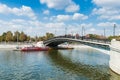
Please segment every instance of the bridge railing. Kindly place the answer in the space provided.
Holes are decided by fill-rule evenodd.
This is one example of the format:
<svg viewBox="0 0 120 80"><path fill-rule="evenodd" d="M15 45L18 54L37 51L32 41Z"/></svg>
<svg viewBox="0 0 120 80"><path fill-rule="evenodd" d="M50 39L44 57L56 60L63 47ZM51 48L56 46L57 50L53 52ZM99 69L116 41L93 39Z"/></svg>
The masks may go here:
<svg viewBox="0 0 120 80"><path fill-rule="evenodd" d="M81 40L89 41L93 42L97 42L101 43L110 44L111 42L105 39L94 39L83 37L78 37L67 35L63 35L65 36L57 36L52 38L48 38L50 39L44 41L44 42L52 39L61 38L68 38Z"/></svg>
<svg viewBox="0 0 120 80"><path fill-rule="evenodd" d="M110 44L111 42L107 40L103 40L93 39L84 39L82 40L89 41L101 43L103 43Z"/></svg>

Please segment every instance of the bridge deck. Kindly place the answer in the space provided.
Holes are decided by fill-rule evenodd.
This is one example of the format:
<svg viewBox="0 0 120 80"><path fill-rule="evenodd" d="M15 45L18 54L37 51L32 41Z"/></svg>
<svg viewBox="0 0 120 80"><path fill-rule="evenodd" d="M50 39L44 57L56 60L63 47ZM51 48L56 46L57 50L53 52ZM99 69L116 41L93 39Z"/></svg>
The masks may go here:
<svg viewBox="0 0 120 80"><path fill-rule="evenodd" d="M82 42L95 44L108 46L111 44L106 43L96 42L84 40L72 39L74 40Z"/></svg>
<svg viewBox="0 0 120 80"><path fill-rule="evenodd" d="M61 37L55 37L57 38L53 38L43 42L45 43L43 44L48 44L46 45L51 44L53 43L57 45L61 44L61 42L64 43L62 42L67 42L71 41L76 42L86 43L99 45L104 46L109 46L110 44L103 42L105 43L100 42L96 42L84 40L78 39L69 38Z"/></svg>

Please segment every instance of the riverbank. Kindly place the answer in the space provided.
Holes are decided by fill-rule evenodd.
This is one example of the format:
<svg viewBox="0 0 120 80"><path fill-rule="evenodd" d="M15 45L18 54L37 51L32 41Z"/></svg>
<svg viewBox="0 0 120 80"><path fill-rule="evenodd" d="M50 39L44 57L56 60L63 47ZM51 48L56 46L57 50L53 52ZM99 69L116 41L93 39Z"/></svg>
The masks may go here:
<svg viewBox="0 0 120 80"><path fill-rule="evenodd" d="M20 45L16 44L0 44L0 50L12 50L19 46L20 47L29 46L33 44L18 44Z"/></svg>
<svg viewBox="0 0 120 80"><path fill-rule="evenodd" d="M16 48L17 46L22 47L34 45L35 44L18 44L20 45L16 44L0 44L0 50L4 50L2 49L7 50L12 50ZM73 47L75 49L88 48L94 49L100 51L101 51L101 52L109 55L109 51L106 50L93 47L81 44L70 44L67 46ZM64 46L63 44L62 46Z"/></svg>

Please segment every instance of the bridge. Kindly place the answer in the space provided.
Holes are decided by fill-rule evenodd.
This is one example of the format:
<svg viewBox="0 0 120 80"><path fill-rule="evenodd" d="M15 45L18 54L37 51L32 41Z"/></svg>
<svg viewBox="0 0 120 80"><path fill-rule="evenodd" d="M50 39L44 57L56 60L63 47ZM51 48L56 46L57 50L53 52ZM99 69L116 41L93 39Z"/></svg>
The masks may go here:
<svg viewBox="0 0 120 80"><path fill-rule="evenodd" d="M77 39L69 37L61 36L59 37L55 37L47 40L43 42L46 46L52 47L56 47L60 44L67 42L76 42L87 45L92 46L100 47L103 48L108 49L110 44L106 42L102 41L97 41L93 40L95 41L88 39L90 40L86 39L81 40L83 39Z"/></svg>
<svg viewBox="0 0 120 80"><path fill-rule="evenodd" d="M77 42L87 45L94 47L96 46L100 48L109 49L110 49L110 58L109 65L112 71L113 70L115 73L120 74L120 60L119 62L120 58L120 41L112 40L110 45L110 43L107 43L103 41L102 42L100 41L95 42L97 41L85 40L87 39L83 40L85 39L75 39L70 37L60 36L62 37L58 36L60 37L55 37L47 40L43 42L46 46L52 47L56 47L60 44L64 43L65 42Z"/></svg>

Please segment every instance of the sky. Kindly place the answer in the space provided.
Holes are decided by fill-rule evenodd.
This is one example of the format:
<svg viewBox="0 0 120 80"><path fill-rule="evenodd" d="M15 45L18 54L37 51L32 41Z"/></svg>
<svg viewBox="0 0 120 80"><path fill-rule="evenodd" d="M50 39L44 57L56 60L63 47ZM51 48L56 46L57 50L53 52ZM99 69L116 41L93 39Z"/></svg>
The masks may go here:
<svg viewBox="0 0 120 80"><path fill-rule="evenodd" d="M19 31L23 31L27 34L33 36L41 36L45 35L46 32L54 33L56 35L64 35L66 31L67 34L75 34L77 33L81 35L82 25L85 29L85 34L95 34L104 35L104 29L105 31L106 36L113 35L113 27L115 23L116 25L116 35L120 35L120 0L0 0L0 36L3 32L12 31L12 32Z"/></svg>

